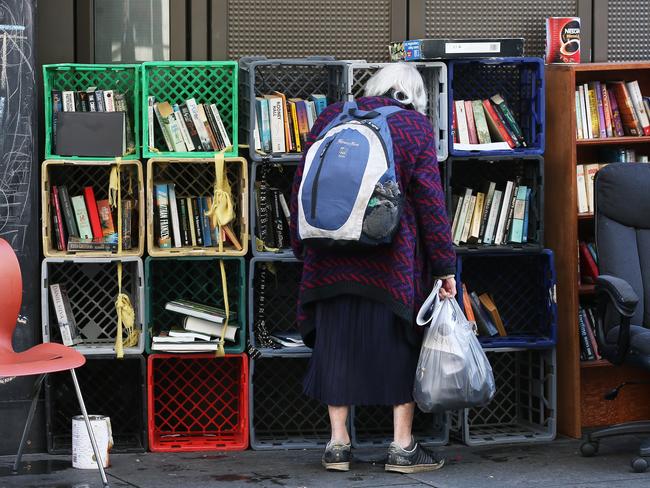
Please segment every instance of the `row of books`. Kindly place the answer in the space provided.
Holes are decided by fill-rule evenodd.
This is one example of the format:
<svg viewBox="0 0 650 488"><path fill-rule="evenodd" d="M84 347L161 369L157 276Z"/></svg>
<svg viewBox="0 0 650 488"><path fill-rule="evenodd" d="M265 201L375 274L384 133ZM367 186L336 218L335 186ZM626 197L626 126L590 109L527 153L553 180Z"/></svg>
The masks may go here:
<svg viewBox="0 0 650 488"><path fill-rule="evenodd" d="M155 201L154 222L156 241L159 248L163 249L187 247L219 247L219 242L230 243L237 251L242 249L241 243L230 225L221 227L221 235L211 219L206 214L212 205L212 197L208 196L181 197L176 195L176 184L161 182L154 184L154 197Z"/></svg>
<svg viewBox="0 0 650 488"><path fill-rule="evenodd" d="M148 96L148 144L149 148L156 148L155 137L154 117L157 122L164 139L167 150L171 152L220 151L232 146L231 141L216 104L200 104L193 98L189 98L184 102L171 104L166 101L156 101L155 96Z"/></svg>
<svg viewBox="0 0 650 488"><path fill-rule="evenodd" d="M599 275L598 258L597 250L595 244L591 242L579 241L578 245L579 251L579 257L578 261L579 265L579 275L580 283L594 283Z"/></svg>
<svg viewBox="0 0 650 488"><path fill-rule="evenodd" d="M650 136L650 122L648 114L650 113L650 97L643 97L637 80L628 82L622 81L594 81L578 85L575 92L576 130L578 139L592 139L631 136Z"/></svg>
<svg viewBox="0 0 650 488"><path fill-rule="evenodd" d="M513 112L500 94L496 94L490 98L483 100L455 100L452 109L453 119L452 123L454 148L462 150L505 150L527 146L523 133L517 121Z"/></svg>
<svg viewBox="0 0 650 488"><path fill-rule="evenodd" d="M165 309L178 315L178 323L167 330L164 330L152 337L152 351L180 353L190 353L216 351L223 332L226 314L223 309L183 299L166 302ZM235 342L239 331L236 312L230 312L224 338L227 342Z"/></svg>
<svg viewBox="0 0 650 488"><path fill-rule="evenodd" d="M110 207L108 199L96 200L92 185L84 187L83 195L70 196L66 185L51 186L50 194L51 198L52 239L57 250L73 252L82 251L117 251L117 228L115 224L117 216L117 210ZM132 229L135 200L128 198L124 198L121 206L122 216L122 249L127 250L132 248Z"/></svg>
<svg viewBox="0 0 650 488"><path fill-rule="evenodd" d="M129 153L135 151L135 139L129 115L128 103L124 94L115 90L100 90L93 86L81 91L68 91L52 90L51 94L52 100L52 148L54 153L56 153L57 130L57 112L123 112L125 120L125 133L126 152Z"/></svg>
<svg viewBox="0 0 650 488"><path fill-rule="evenodd" d="M599 352L598 344L596 338L596 318L597 310L593 307L579 307L578 320L581 352L580 357L582 361L587 361L600 360L601 356Z"/></svg>
<svg viewBox="0 0 650 488"><path fill-rule="evenodd" d="M256 220L256 232L257 248L259 251L276 249L285 249L290 247L289 234L290 211L285 197L281 190L277 188L269 186L264 180L255 182Z"/></svg>
<svg viewBox="0 0 650 488"><path fill-rule="evenodd" d="M267 153L278 153L301 152L307 137L316 119L327 106L327 97L322 94L311 94L307 100L299 98L288 98L282 92L274 92L269 95L265 95L255 98L255 124L254 139L255 149Z"/></svg>
<svg viewBox="0 0 650 488"><path fill-rule="evenodd" d="M481 191L476 192L471 188L465 188L463 193L452 196L452 211L453 215L452 232L454 245L467 244L500 245L511 243L527 243L529 238L529 219L532 190L529 186L521 185L518 176L514 181L507 181L505 188L497 189L496 183L491 181L485 183Z"/></svg>
<svg viewBox="0 0 650 488"><path fill-rule="evenodd" d="M465 283L462 283L463 297L463 309L468 320L475 323L477 327L479 335L486 337L493 337L498 336L503 337L507 336L507 331L492 295L488 293L477 294L475 291L468 291Z"/></svg>
<svg viewBox="0 0 650 488"><path fill-rule="evenodd" d="M595 209L594 204L594 183L595 177L599 170L609 163L591 163L589 164L579 164L576 166L577 178L577 191L578 213L582 214L589 213L593 213Z"/></svg>
<svg viewBox="0 0 650 488"><path fill-rule="evenodd" d="M602 147L597 151L598 155L598 159L609 163L618 162L637 162L646 163L650 162L648 155L638 154L636 150L632 148L616 147Z"/></svg>

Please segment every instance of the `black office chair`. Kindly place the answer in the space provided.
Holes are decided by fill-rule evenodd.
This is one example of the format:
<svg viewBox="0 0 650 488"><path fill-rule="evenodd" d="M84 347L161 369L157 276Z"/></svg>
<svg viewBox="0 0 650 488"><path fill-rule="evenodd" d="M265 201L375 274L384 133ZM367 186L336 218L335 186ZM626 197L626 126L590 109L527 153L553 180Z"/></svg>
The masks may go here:
<svg viewBox="0 0 650 488"><path fill-rule="evenodd" d="M650 164L638 163L617 163L608 165L599 171L595 179L596 237L600 275L596 283L597 303L597 317L596 338L601 355L615 365L626 364L650 371ZM581 452L585 457L597 454L600 439L617 435L634 434L650 434L650 420L622 423L590 433L581 447ZM640 455L632 460L632 468L637 472L645 472L650 460L650 438L641 443ZM621 388L627 384L648 383L642 381L624 383L604 395L607 400L614 400Z"/></svg>

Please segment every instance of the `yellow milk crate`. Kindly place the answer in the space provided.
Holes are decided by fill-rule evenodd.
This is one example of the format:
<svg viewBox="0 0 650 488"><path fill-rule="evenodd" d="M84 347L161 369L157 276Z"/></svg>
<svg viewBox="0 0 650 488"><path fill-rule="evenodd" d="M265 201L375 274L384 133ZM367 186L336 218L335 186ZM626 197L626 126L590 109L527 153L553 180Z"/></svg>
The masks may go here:
<svg viewBox="0 0 650 488"><path fill-rule="evenodd" d="M196 206L195 197L213 197L216 174L214 158L149 158L147 166L147 248L149 256L162 257L199 256L243 256L247 254L249 237L248 222L248 178L247 161L240 157L225 158L225 170L231 188L232 202L236 218L229 226L239 244L240 250L233 243L232 239L226 239L223 246L223 252L220 252L213 233L209 233L214 242L209 246L188 244L177 248L171 208L168 216L170 247L161 248L158 241L159 231L156 221L156 209L155 184L173 184L179 222L183 217L181 213L180 200L192 199L192 206ZM182 234L182 227L177 230ZM201 219L197 225L201 226Z"/></svg>
<svg viewBox="0 0 650 488"><path fill-rule="evenodd" d="M118 163L108 161L56 159L42 162L41 196L42 212L42 237L43 253L45 257L70 258L89 258L125 256L134 257L142 257L144 250L144 182L142 164L137 160L122 160L120 164L120 176L121 198L131 200L133 207L131 215L131 245L129 249L123 249L119 254L116 250L82 250L70 251L68 247L69 241L68 222L61 194L61 187L66 187L68 198L83 196L85 187L92 187L95 201L107 200L109 196L109 187L111 171ZM57 249L55 223L61 216L61 225L64 234L65 250ZM112 209L112 218L115 232L118 232L117 209ZM53 204L54 187L57 187L57 195L59 203L59 212L57 212ZM74 224L78 226L76 218ZM123 235L126 229L122 229ZM74 217L74 207L72 213Z"/></svg>

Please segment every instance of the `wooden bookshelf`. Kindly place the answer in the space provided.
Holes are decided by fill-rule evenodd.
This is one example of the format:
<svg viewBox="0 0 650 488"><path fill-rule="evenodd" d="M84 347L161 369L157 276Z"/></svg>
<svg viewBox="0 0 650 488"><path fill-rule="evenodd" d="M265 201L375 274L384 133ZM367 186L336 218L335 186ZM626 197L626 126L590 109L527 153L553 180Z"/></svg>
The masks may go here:
<svg viewBox="0 0 650 488"><path fill-rule="evenodd" d="M578 328L578 311L581 299L588 300L594 297L593 285L578 285L578 240L593 240L594 220L591 214L577 214L576 164L598 162L598 148L615 146L633 147L650 155L650 137L624 137L584 140L576 140L575 90L577 85L591 81L638 80L643 95L650 95L650 63L594 63L570 65L547 65L546 71L545 229L546 245L554 251L557 274L558 316L558 432L573 437L581 437L583 427L592 427L620 422L650 418L650 387L626 387L615 401L605 401L602 395L625 380L650 378L650 374L628 367L610 367L607 361L581 362Z"/></svg>

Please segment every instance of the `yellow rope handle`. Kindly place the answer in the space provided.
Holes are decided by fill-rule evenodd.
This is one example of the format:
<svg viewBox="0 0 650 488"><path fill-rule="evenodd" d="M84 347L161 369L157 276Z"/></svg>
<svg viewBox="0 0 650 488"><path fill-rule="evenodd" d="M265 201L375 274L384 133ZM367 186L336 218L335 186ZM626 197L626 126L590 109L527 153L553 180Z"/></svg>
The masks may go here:
<svg viewBox="0 0 650 488"><path fill-rule="evenodd" d="M224 152L221 151L215 154L215 179L213 200L211 208L205 213L211 220L213 224L218 230L219 253L223 254L222 227L231 222L235 217L232 201L231 189L225 171L225 165ZM225 315L226 315L218 345L216 356L225 356L225 351L224 346L226 333L229 322L229 302L228 295L227 278L223 259L219 260Z"/></svg>
<svg viewBox="0 0 650 488"><path fill-rule="evenodd" d="M115 303L117 319L117 327L115 343L116 358L123 358L124 354L123 347L131 347L136 346L139 338L135 327L135 313L129 297L122 292L122 284L123 264L119 260L117 264L118 284L118 293ZM113 208L117 207L117 252L120 256L122 252L122 218L121 195L121 158L116 158L115 164L111 169L109 181L109 203ZM123 339L123 326L127 333L127 338Z"/></svg>

